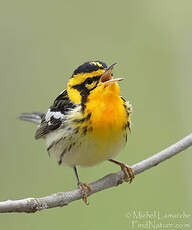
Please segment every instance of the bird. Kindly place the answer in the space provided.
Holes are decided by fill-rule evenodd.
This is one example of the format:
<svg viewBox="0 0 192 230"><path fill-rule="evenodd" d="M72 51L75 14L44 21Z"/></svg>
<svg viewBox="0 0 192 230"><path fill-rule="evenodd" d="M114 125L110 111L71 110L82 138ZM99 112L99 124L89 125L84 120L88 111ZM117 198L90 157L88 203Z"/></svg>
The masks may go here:
<svg viewBox="0 0 192 230"><path fill-rule="evenodd" d="M131 129L131 121L132 105L120 95L120 90L119 83L124 78L114 78L112 71L117 63L112 64L108 67L103 61L89 61L82 64L75 69L68 81L66 89L62 91L49 108L46 113L40 112L26 113L22 113L19 118L23 120L32 122L38 125L35 135L35 139L45 139L48 155L57 159L58 165L66 165L73 168L77 181L77 185L81 192L83 201L88 205L87 196L92 190L91 186L85 183L81 182L77 171L77 167L90 167L107 160L120 166L124 173L124 181L131 183L134 178L134 173L131 167L124 163L114 159L127 142L128 135Z"/></svg>

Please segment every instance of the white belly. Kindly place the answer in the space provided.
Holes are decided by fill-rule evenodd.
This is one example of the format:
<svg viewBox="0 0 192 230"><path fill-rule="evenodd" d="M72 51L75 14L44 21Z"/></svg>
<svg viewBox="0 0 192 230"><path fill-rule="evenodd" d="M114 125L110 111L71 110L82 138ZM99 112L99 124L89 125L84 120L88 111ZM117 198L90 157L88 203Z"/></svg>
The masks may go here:
<svg viewBox="0 0 192 230"><path fill-rule="evenodd" d="M103 141L103 139L97 138L97 139L93 136L89 135L83 136L74 135L70 135L62 139L62 133L52 133L51 136L47 136L46 140L48 147L53 140L53 136L56 143L49 152L51 156L54 156L60 164L67 165L72 167L76 165L77 166L84 166L82 167L91 166L97 164L105 160L115 157L119 152L126 142L125 138L126 132L122 130L122 132L115 136L112 134ZM63 137L65 136L63 133Z"/></svg>

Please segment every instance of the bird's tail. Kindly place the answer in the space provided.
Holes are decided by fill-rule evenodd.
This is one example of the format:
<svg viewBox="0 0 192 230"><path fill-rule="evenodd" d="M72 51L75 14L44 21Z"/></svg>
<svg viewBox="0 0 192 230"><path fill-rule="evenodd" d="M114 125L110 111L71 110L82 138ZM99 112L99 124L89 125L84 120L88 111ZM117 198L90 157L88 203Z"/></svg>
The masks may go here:
<svg viewBox="0 0 192 230"><path fill-rule="evenodd" d="M45 114L41 112L35 112L31 113L22 113L19 117L20 120L28 121L39 125L40 124L42 119Z"/></svg>

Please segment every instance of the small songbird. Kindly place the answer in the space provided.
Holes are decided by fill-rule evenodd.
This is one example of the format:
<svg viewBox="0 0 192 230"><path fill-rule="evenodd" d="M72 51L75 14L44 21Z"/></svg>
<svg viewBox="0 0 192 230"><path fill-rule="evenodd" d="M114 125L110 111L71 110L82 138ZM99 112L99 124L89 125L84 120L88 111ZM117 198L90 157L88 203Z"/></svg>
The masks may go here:
<svg viewBox="0 0 192 230"><path fill-rule="evenodd" d="M116 63L113 64L109 67L104 63L100 61L90 61L79 66L73 73L68 82L67 87L55 100L52 106L48 109L47 113L36 112L32 113L22 113L19 119L33 122L39 125L35 135L35 139L44 138L46 142L47 150L50 156L55 157L59 165L67 165L73 168L76 176L78 186L81 191L84 202L87 203L87 192L92 189L89 185L80 181L77 171L77 166L81 166L85 167L95 165L105 160L118 164L124 172L126 182L131 182L134 177L133 170L125 164L113 159L127 142L127 136L130 130L131 121L130 118L132 109L130 104L120 96L120 89L118 83L124 78L113 78L112 71Z"/></svg>

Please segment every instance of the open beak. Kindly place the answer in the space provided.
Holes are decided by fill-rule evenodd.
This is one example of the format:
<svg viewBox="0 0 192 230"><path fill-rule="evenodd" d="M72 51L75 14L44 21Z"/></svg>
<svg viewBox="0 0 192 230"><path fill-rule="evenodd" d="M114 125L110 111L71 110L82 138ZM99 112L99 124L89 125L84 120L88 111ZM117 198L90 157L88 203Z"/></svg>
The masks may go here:
<svg viewBox="0 0 192 230"><path fill-rule="evenodd" d="M102 76L101 75L100 82L105 83L110 83L119 81L123 80L123 78L119 78L113 79L112 76L112 71L115 65L117 65L117 63L112 64L110 67L108 67Z"/></svg>

